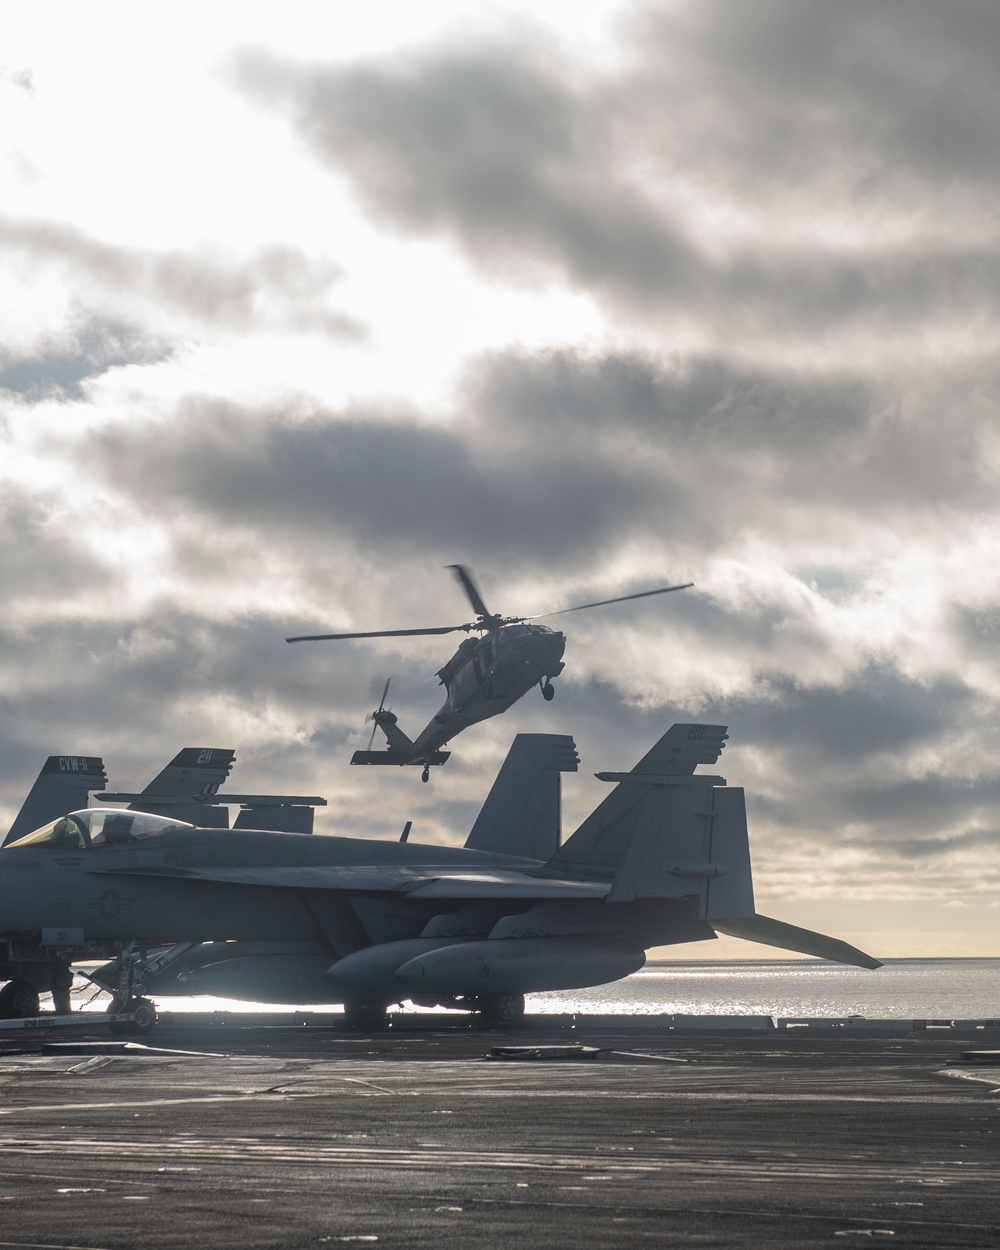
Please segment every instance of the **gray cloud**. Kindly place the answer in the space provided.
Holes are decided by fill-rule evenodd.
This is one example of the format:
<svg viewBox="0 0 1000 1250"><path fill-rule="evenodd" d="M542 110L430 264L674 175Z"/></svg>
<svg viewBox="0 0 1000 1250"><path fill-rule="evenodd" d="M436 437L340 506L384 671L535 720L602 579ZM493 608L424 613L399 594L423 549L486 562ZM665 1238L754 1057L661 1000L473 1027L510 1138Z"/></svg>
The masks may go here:
<svg viewBox="0 0 1000 1250"><path fill-rule="evenodd" d="M630 100L622 106L632 118L651 118L664 158L687 155L693 137L700 143L699 162L710 176L721 178L723 192L786 198L794 206L803 191L826 190L842 201L845 196L903 210L917 185L936 202L957 199L986 220L977 201L985 185L994 183L999 141L993 123L1000 92L992 64L1000 36L1000 15L988 0L961 0L944 11L930 0L909 4L905 25L891 0L841 5L832 10L818 1L768 0L734 9L719 0L693 6L646 6L634 11L628 24L631 42L642 50L627 83Z"/></svg>
<svg viewBox="0 0 1000 1250"><path fill-rule="evenodd" d="M843 684L804 688L790 676L776 672L769 684L767 704L744 709L738 701L730 713L743 719L760 749L783 749L786 770L806 776L832 770L855 775L855 796L866 764L887 765L906 758L916 747L941 740L953 726L970 715L977 699L974 692L958 679L946 678L929 685L907 678L890 664L873 664L851 675Z"/></svg>
<svg viewBox="0 0 1000 1250"><path fill-rule="evenodd" d="M481 444L475 423L460 430L432 428L407 416L395 417L360 411L339 415L321 413L303 421L292 402L286 410L253 410L205 399L185 403L169 426L111 428L91 439L86 452L94 469L124 489L142 480L144 500L175 511L193 508L241 524L263 525L297 534L305 523L315 527L316 541L347 538L363 550L391 548L397 557L417 549L449 556L458 541L469 555L503 552L529 565L608 542L631 523L643 496L665 492L660 476L625 482L584 447L524 448L519 442L499 450L491 440ZM635 501L623 509L626 494Z"/></svg>
<svg viewBox="0 0 1000 1250"><path fill-rule="evenodd" d="M633 314L701 319L716 335L742 332L749 340L877 330L886 339L939 315L936 292L947 291L951 313L982 340L984 319L995 342L996 236L992 218L978 203L996 142L992 125L1000 93L976 39L997 42L997 20L984 5L965 5L955 28L944 26L933 6L919 5L902 32L889 4L852 5L847 12L777 0L731 14L728 6L651 9L633 22L627 62L616 74L589 73L522 37L476 47L446 48L361 66L294 65L260 53L243 55L234 72L244 90L289 113L300 137L327 167L348 178L370 212L409 234L451 237L478 264L509 277L532 278L551 272ZM943 230L929 210L932 205L960 207L965 231ZM707 210L738 224L713 234L696 223L701 200ZM837 229L816 229L835 211Z"/></svg>
<svg viewBox="0 0 1000 1250"><path fill-rule="evenodd" d="M66 525L65 497L61 491L41 492L7 480L0 498L0 565L9 586L16 589L6 613L9 620L12 606L34 600L48 600L55 616L64 598L77 596L97 580L107 585L112 573L106 563L75 534L72 525Z"/></svg>
<svg viewBox="0 0 1000 1250"><path fill-rule="evenodd" d="M643 353L500 352L472 363L456 399L462 421L441 422L401 408L360 404L332 413L298 397L256 408L208 398L185 400L165 423L113 424L92 433L79 453L85 469L155 516L198 516L245 533L262 530L293 564L332 560L331 542L381 568L416 557L431 567L460 559L482 569L502 567L508 579L542 570L564 577L574 565L586 571L577 600L606 595L605 564L631 543L672 551L669 568L651 579L692 580L723 551L737 557L748 537L780 547L805 580L819 579L816 593L844 598L856 573L837 578L847 552L893 546L905 535L938 535L945 524L977 524L992 512L996 486L975 410L953 399L948 424L940 423L933 394L887 416L883 389L851 379L821 381L704 358L665 368ZM744 604L737 638L729 625L734 604L702 598L676 608L690 643L756 653L763 672L831 646L803 604L759 596ZM196 576L202 547L175 533L181 567ZM543 604L507 606L506 611L545 610ZM971 648L956 621L956 646Z"/></svg>
<svg viewBox="0 0 1000 1250"><path fill-rule="evenodd" d="M290 729L297 721L323 716L327 741L337 740L337 718L322 687L296 673L294 657L281 641L283 621L250 616L222 622L188 611L167 600L125 620L78 617L68 625L57 620L46 621L25 632L0 631L0 658L6 714L0 732L0 773L14 791L24 780L24 768L53 752L103 754L121 775L132 776L153 766L156 752L173 752L204 737L227 738L202 745L228 745L236 727L221 724L228 717L239 724L244 747L252 720L266 714ZM347 729L342 725L339 740L342 744Z"/></svg>
<svg viewBox="0 0 1000 1250"><path fill-rule="evenodd" d="M259 56L243 58L238 75L245 86L290 106L301 134L327 164L350 175L371 212L410 232L453 234L474 257L489 268L538 276L554 262L586 285L612 282L636 297L675 285L680 293L696 285L700 268L683 233L640 197L604 177L593 162L603 134L584 96L575 99L565 71L554 73L551 60L533 54L521 44L474 52L446 52L401 66L330 70L297 68Z"/></svg>
<svg viewBox="0 0 1000 1250"><path fill-rule="evenodd" d="M778 478L786 495L808 497L813 510L864 494L865 467L854 449L837 470L839 453L864 425L861 397L852 386L840 394L727 370L714 361L675 375L640 357L596 357L557 353L539 356L503 355L474 367L458 404L469 414L459 425L430 425L409 415L362 408L303 416L299 401L257 410L209 399L186 401L168 425L114 426L92 437L85 452L90 468L126 492L142 481L142 505L177 513L192 509L240 526L266 524L274 534L298 535L303 526L366 551L420 552L448 563L459 533L465 560L502 558L509 569L531 569L588 555L599 575L602 554L659 527L693 552L720 542L751 519L765 531L785 524L773 496ZM899 496L877 464L868 473L874 509ZM950 473L943 456L937 467L938 484Z"/></svg>
<svg viewBox="0 0 1000 1250"><path fill-rule="evenodd" d="M9 70L0 67L0 82L8 82L32 98L35 93L35 89L33 77L31 70L27 68L23 68L15 70Z"/></svg>
<svg viewBox="0 0 1000 1250"><path fill-rule="evenodd" d="M329 292L341 275L340 267L307 255L295 248L271 245L245 260L229 260L207 251L146 251L103 242L67 225L0 219L0 248L31 257L34 262L61 265L67 272L72 290L87 283L127 301L139 297L210 324L238 329L271 323L304 331L315 331L337 338L360 339L366 331L358 321L328 306Z"/></svg>
<svg viewBox="0 0 1000 1250"><path fill-rule="evenodd" d="M0 389L14 392L29 402L51 399L76 402L86 396L85 384L114 368L134 364L143 365L162 362L172 354L172 348L144 333L138 326L82 312L63 332L44 339L28 352L17 355L8 350L0 352Z"/></svg>

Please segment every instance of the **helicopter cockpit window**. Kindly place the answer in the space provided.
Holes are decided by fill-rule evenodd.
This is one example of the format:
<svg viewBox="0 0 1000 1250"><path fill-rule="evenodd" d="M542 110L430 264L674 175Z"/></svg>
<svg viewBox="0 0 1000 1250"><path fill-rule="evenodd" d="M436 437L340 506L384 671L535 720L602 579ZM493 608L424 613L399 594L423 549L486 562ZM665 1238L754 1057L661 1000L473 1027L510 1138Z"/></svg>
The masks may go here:
<svg viewBox="0 0 1000 1250"><path fill-rule="evenodd" d="M152 814L116 809L91 808L68 814L8 845L19 847L29 845L50 845L55 849L81 849L89 846L120 845L155 837L170 830L192 828L191 824Z"/></svg>

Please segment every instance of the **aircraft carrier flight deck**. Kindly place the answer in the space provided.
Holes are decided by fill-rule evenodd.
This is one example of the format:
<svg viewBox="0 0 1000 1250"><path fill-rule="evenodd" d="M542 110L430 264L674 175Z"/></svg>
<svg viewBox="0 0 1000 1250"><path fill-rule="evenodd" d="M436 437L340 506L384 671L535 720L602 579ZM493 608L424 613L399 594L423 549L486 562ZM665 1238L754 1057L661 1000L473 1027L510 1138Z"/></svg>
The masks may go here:
<svg viewBox="0 0 1000 1250"><path fill-rule="evenodd" d="M291 1247L348 1244L411 1247L608 1246L795 1247L882 1243L910 1247L994 1247L1000 1243L1000 1027L936 1022L840 1022L806 1027L672 1027L642 1019L528 1017L515 1029L491 1030L445 1016L393 1016L388 1033L350 1032L332 1015L265 1017L165 1016L152 1034L133 1040L90 1025L5 1032L0 1041L0 1245L24 1247Z"/></svg>

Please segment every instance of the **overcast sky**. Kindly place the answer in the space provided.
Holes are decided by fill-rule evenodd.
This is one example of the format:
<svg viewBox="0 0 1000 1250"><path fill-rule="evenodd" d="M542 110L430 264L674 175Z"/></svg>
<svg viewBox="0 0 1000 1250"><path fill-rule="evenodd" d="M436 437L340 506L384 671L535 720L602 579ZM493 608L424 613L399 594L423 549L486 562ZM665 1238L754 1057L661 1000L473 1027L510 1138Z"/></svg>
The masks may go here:
<svg viewBox="0 0 1000 1250"><path fill-rule="evenodd" d="M1000 955L998 392L1000 291L1000 8L989 0L899 5L886 0L532 4L369 0L362 6L287 2L283 4L36 5L6 11L0 57L0 550L5 608L0 626L0 823L5 827L48 753L102 754L114 789L140 787L183 745L235 747L234 787L326 794L322 831L393 837L412 818L415 838L462 841L516 731L573 733L584 765L563 783L567 830L606 792L594 771L629 768L674 720L729 724L731 739L718 770L747 791L759 911L843 936L878 955ZM471 615L444 565L469 564L492 611L525 615L687 580L694 590L566 617L567 663L552 704L535 695L453 741L454 759L424 787L417 771L349 768L387 675L400 725L414 737L442 701L435 672L453 651L452 637L286 646L286 634L460 623ZM683 956L768 953L732 940L681 949Z"/></svg>

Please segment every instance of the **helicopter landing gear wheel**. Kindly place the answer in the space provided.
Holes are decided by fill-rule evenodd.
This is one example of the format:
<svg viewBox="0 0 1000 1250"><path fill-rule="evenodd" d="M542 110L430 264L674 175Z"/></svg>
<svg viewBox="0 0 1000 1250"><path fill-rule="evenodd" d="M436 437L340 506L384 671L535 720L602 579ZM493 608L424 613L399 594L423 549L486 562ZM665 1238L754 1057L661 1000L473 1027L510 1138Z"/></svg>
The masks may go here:
<svg viewBox="0 0 1000 1250"><path fill-rule="evenodd" d="M425 783L429 782L429 774L430 776L429 766L425 764L422 771L421 776L421 781Z"/></svg>
<svg viewBox="0 0 1000 1250"><path fill-rule="evenodd" d="M33 983L25 979L15 979L8 982L0 992L0 1019L19 1019L33 1017L39 1015L39 994Z"/></svg>
<svg viewBox="0 0 1000 1250"><path fill-rule="evenodd" d="M555 695L555 690L550 681L547 679L541 684L541 690L543 698L547 701L551 701Z"/></svg>
<svg viewBox="0 0 1000 1250"><path fill-rule="evenodd" d="M486 995L479 997L479 1010L483 1024L488 1027L513 1024L522 1019L525 1011L525 1000L522 993L505 993L503 994Z"/></svg>

